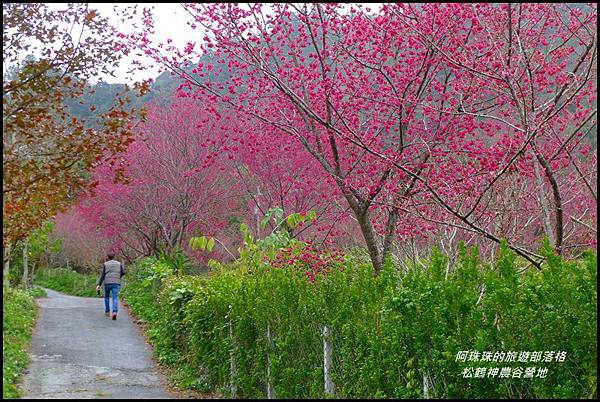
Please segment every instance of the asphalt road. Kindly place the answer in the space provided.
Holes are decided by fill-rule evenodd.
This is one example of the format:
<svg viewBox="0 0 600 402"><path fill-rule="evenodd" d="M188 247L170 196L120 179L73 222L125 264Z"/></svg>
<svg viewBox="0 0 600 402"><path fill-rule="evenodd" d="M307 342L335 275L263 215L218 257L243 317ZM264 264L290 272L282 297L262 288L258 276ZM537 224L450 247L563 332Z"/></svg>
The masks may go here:
<svg viewBox="0 0 600 402"><path fill-rule="evenodd" d="M166 380L157 370L152 358L152 350L138 331L127 312L120 303L120 310L116 321L104 317L103 298L87 298L70 296L47 289L48 297L35 299L40 308L37 322L33 332L30 349L31 362L22 379L23 398L98 398L107 399L176 398L166 389Z"/></svg>

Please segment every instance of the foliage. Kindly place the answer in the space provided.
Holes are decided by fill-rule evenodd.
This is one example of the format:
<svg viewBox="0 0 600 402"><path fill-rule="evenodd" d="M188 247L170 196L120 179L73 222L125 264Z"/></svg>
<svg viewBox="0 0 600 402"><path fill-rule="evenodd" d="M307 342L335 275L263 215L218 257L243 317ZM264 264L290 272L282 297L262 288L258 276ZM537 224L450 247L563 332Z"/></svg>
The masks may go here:
<svg viewBox="0 0 600 402"><path fill-rule="evenodd" d="M69 4L57 10L40 3L3 3L3 62L10 65L9 73L3 76L3 245L13 244L27 236L30 232L71 202L77 192L92 185L86 171L104 158L108 158L132 141L132 126L138 115L136 110L128 108L128 99L121 95L116 97L111 107L99 116L95 128L90 128L90 122L71 115L66 104L69 100L75 102L83 95L88 80L102 74L112 73L120 60L129 50L116 36L115 26L86 4ZM147 88L147 82L135 86L143 94ZM124 17L135 15L135 9L124 10ZM22 60L23 53L36 54Z"/></svg>
<svg viewBox="0 0 600 402"><path fill-rule="evenodd" d="M149 324L147 334L152 343L159 362L163 364L171 365L177 368L174 373L175 378L180 378L176 385L188 389L193 381L189 379L189 372L194 373L195 369L185 364L186 330L182 323L181 307L189 297L188 289L193 283L196 288L203 277L182 275L180 281L175 267L169 265L166 260L153 257L148 257L143 259L135 266L130 269L125 279L126 283L121 293L124 300L129 306L132 313L144 322ZM164 295L160 299L156 299L158 294Z"/></svg>
<svg viewBox="0 0 600 402"><path fill-rule="evenodd" d="M19 376L29 362L29 359L27 351L31 334L35 319L35 306L32 293L25 290L4 288L3 297L3 399L12 398L18 398L21 394L17 386Z"/></svg>
<svg viewBox="0 0 600 402"><path fill-rule="evenodd" d="M211 252L214 247L215 243L215 239L211 237L201 236L195 237L190 238L189 243L190 248L197 250L201 250Z"/></svg>
<svg viewBox="0 0 600 402"><path fill-rule="evenodd" d="M64 268L48 268L39 270L36 274L34 280L35 284L71 295L85 297L98 297L95 289L100 273L100 269L97 274L84 274Z"/></svg>
<svg viewBox="0 0 600 402"><path fill-rule="evenodd" d="M475 233L488 257L505 237L510 249L539 267L543 257L536 253L545 234L559 254L575 255L595 243L597 157L583 139L596 130L596 8L590 4L527 3L432 3L422 4L384 3L377 7L328 3L228 4L183 4L190 17L190 26L202 31L203 41L197 47L194 41L179 49L171 42L157 43L152 40L153 22L150 16L144 30L127 36L131 44L185 81L178 89L178 96L199 101L216 122L233 128L227 145L233 159L240 152L252 171L280 185L267 195L288 196L287 188L309 188L317 199L347 208L356 217L376 273L381 270L394 239L423 241L447 229L459 229L458 239L467 240ZM190 57L213 55L217 63L201 61L188 70Z"/></svg>
<svg viewBox="0 0 600 402"><path fill-rule="evenodd" d="M93 268L94 272L100 264L104 261L109 250L111 241L102 235L101 230L85 220L76 208L74 208L66 212L57 214L54 220L55 226L51 236L52 239L63 244L59 254L55 256L52 265L57 266L72 266L78 269L83 268Z"/></svg>
<svg viewBox="0 0 600 402"><path fill-rule="evenodd" d="M186 245L191 235L198 230L211 235L227 226L225 216L238 210L240 196L235 180L227 175L223 175L213 160L220 158L221 146L217 141L219 137L227 134L225 129L206 130L201 126L207 115L204 108L185 100L177 100L168 105L153 104L149 106L147 120L136 129L136 139L120 155L120 162L114 166L107 164L99 165L92 172L93 177L98 183L94 192L81 197L75 212L84 218L84 222L98 228L106 238L111 240L112 248L133 257L140 255L155 255L162 249L169 251ZM125 183L116 183L112 179L119 169L123 170Z"/></svg>
<svg viewBox="0 0 600 402"><path fill-rule="evenodd" d="M243 246L238 250L241 259L252 264L249 269L259 268L267 266L278 257L282 258L281 254L285 252L291 253L293 249L297 252L307 244L293 237L292 232L299 224L306 222L312 222L316 220L316 212L312 210L305 213L293 213L285 217L281 208L271 208L265 215L261 223L261 227L265 228L271 219L273 220L273 228L270 234L262 239L254 239L247 224L243 223L240 224L240 230L243 236Z"/></svg>
<svg viewBox="0 0 600 402"><path fill-rule="evenodd" d="M43 288L39 286L35 286L28 290L34 298L40 298L47 297L47 293L44 288Z"/></svg>
<svg viewBox="0 0 600 402"><path fill-rule="evenodd" d="M29 269L29 274L38 266L44 266L48 263L47 258L49 254L60 252L64 243L59 239L54 238L50 235L54 230L55 226L54 222L49 220L36 229L32 230L27 239L28 244L27 249ZM11 284L15 284L21 283L23 272L23 245L24 241L19 241L12 250L12 258L10 263L11 269L8 278Z"/></svg>
<svg viewBox="0 0 600 402"><path fill-rule="evenodd" d="M37 261L42 254L46 252L59 252L62 247L62 242L58 239L52 239L49 237L51 232L54 230L55 224L53 221L47 221L39 228L33 231L29 237L28 250L30 254L30 261L33 262Z"/></svg>
<svg viewBox="0 0 600 402"><path fill-rule="evenodd" d="M435 249L426 269L414 264L404 271L387 261L381 275L374 276L369 262L354 257L327 259L327 267L307 279L307 262L300 258L278 266L272 265L266 251L250 251L231 265L216 264L208 277L182 275L164 266L164 261L145 259L138 264L124 295L133 312L145 320L160 363L177 367L176 381L179 386L229 394L231 357L235 360L236 371L234 379L239 397L265 398L267 357L271 365L271 380L276 396L282 398L323 398L323 325L329 326L333 348L333 378L338 398L423 398L423 377L430 379L429 396L441 398L587 398L596 396L597 254L589 252L579 260L567 261L556 255L547 243L542 252L549 262L539 270L529 267L503 244L493 265L480 261L477 249L461 247L458 262L450 267L447 257ZM464 351L567 351L567 359L561 363L543 363L549 370L546 378L521 379L463 378L461 374L467 364L456 361L457 352ZM310 246L298 244L290 253L317 253ZM310 261L324 259L314 254ZM267 337L267 330L272 334L272 344ZM150 276L161 281L149 283ZM488 362L473 365L492 366Z"/></svg>

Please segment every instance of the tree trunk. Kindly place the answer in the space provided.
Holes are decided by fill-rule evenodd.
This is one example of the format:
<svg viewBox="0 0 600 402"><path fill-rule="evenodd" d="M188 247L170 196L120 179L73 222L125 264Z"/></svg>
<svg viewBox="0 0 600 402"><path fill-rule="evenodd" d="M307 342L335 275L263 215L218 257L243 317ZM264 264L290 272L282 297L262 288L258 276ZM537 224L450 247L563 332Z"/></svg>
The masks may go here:
<svg viewBox="0 0 600 402"><path fill-rule="evenodd" d="M536 156L538 160L543 167L552 189L554 199L555 219L555 241L554 246L557 252L560 256L562 253L563 231L563 218L562 201L558 184L555 178L550 165L540 153L536 151Z"/></svg>
<svg viewBox="0 0 600 402"><path fill-rule="evenodd" d="M539 165L536 163L534 163L534 171L539 189L539 197L540 203L542 207L542 220L545 233L549 240L552 247L555 247L556 241L552 227L550 211L550 207L544 191L544 184L543 179L539 170Z"/></svg>
<svg viewBox="0 0 600 402"><path fill-rule="evenodd" d="M23 267L22 286L25 288L29 287L28 286L28 239L27 237L24 241L23 247L23 251L22 255L23 259Z"/></svg>
<svg viewBox="0 0 600 402"><path fill-rule="evenodd" d="M30 277L30 283L33 284L35 271L36 265L36 263L33 263L32 266Z"/></svg>
<svg viewBox="0 0 600 402"><path fill-rule="evenodd" d="M10 287L9 281L9 277L10 259L11 244L9 244L3 247L3 260L4 264L3 271L3 286Z"/></svg>
<svg viewBox="0 0 600 402"><path fill-rule="evenodd" d="M374 269L374 275L378 276L383 267L383 261L376 239L376 235L373 229L372 224L369 218L368 209L367 207L361 211L355 211L360 227L366 243L367 247Z"/></svg>
<svg viewBox="0 0 600 402"><path fill-rule="evenodd" d="M388 213L388 218L386 226L385 234L383 242L383 248L381 256L382 261L382 265L384 265L386 259L391 252L391 246L393 241L395 237L395 233L396 225L398 221L399 217L399 210L396 208L392 208Z"/></svg>

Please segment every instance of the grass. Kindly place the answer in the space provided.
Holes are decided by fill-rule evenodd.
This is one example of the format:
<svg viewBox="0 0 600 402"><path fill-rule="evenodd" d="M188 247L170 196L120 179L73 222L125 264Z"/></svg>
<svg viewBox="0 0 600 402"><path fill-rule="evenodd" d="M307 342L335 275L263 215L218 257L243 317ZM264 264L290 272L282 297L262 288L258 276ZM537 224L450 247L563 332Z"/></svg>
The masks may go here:
<svg viewBox="0 0 600 402"><path fill-rule="evenodd" d="M75 296L88 297L97 297L97 293L95 289L98 278L96 275L84 274L62 268L57 269L47 269L38 271L34 283L41 286Z"/></svg>
<svg viewBox="0 0 600 402"><path fill-rule="evenodd" d="M42 298L47 296L47 293L42 287L38 286L34 286L33 288L29 290L29 291L34 298Z"/></svg>
<svg viewBox="0 0 600 402"><path fill-rule="evenodd" d="M34 300L34 294L38 295L42 294L37 290L10 289L5 288L3 294L3 399L13 398L17 398L22 394L16 385L20 375L29 363L29 357L27 351L36 316L36 312Z"/></svg>

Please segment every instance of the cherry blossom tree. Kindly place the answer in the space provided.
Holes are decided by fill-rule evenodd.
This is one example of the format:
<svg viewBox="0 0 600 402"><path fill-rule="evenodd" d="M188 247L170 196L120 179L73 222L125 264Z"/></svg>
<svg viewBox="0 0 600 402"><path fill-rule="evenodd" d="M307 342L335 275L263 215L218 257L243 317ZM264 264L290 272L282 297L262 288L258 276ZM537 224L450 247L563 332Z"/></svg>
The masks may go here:
<svg viewBox="0 0 600 402"><path fill-rule="evenodd" d="M63 259L68 259L71 266L83 266L96 268L100 266L110 248L110 239L106 238L101 231L90 223L82 216L77 208L73 208L65 212L56 215L54 228L51 234L51 238L55 241L60 241L61 246L60 255Z"/></svg>
<svg viewBox="0 0 600 402"><path fill-rule="evenodd" d="M70 4L55 10L42 3L4 3L3 8L3 61L8 68L3 80L3 242L6 262L7 251L60 210L68 206L78 191L87 187L89 183L84 172L94 166L99 160L123 149L131 140L132 128L139 117L139 110L133 109L124 94L118 94L114 104L99 114L96 123L77 118L69 110L67 103L81 101L90 80L101 74L113 74L121 59L130 50L115 36L117 29L113 23L86 4ZM122 9L121 18L135 20L136 14L135 6ZM142 95L147 89L147 83L137 83L136 87Z"/></svg>
<svg viewBox="0 0 600 402"><path fill-rule="evenodd" d="M217 131L207 130L204 124L206 117L201 107L181 99L167 107L151 106L145 123L140 126L135 142L131 144L116 163L99 166L92 172L97 184L95 191L79 202L78 209L90 222L103 229L105 237L115 240L111 246L115 249L127 250L135 255L151 255L162 249L168 251L181 246L193 231L201 231L208 235L213 235L226 225L225 217L236 210L239 196L236 191L235 178L221 174L218 164L213 161L221 156ZM112 179L120 168L123 172L122 182L116 182ZM201 173L191 173L201 169Z"/></svg>
<svg viewBox="0 0 600 402"><path fill-rule="evenodd" d="M340 223L348 219L347 208L343 206L343 199L329 190L336 185L330 177L323 175L317 162L302 147L298 147L293 138L282 136L276 138L259 135L263 128L239 123L239 115L227 115L228 132L233 133L233 139L229 134L223 137L223 153L232 163L222 168L224 174L233 174L237 176L248 200L247 211L245 218L259 239L269 230L275 229L272 221L267 222L269 227L262 231L260 223L270 209L280 208L284 217L294 213L306 213L311 210L317 212L317 218L313 221L291 228L284 224L284 229L288 230L291 236L307 238L320 242L334 242L342 235Z"/></svg>
<svg viewBox="0 0 600 402"><path fill-rule="evenodd" d="M576 7L559 4L384 4L378 12L352 5L297 4L185 4L185 8L192 17L191 26L203 32L183 49L153 44L147 37L152 30L152 19L147 20L148 31L128 36L143 52L185 79L179 96L200 100L218 120L225 109L235 114L260 143L278 142L282 136L296 141L291 150L308 154L331 183L330 196L342 195L356 219L373 263L375 274L379 272L394 240L429 236L447 228L497 244L506 237L509 247L538 268L542 259L535 251L542 234L549 236L558 254L580 242L595 243L595 153L585 152L584 137L596 128L596 8L592 5ZM184 61L195 55L196 42L203 41L198 51L211 56L215 63L200 63L189 72Z"/></svg>

